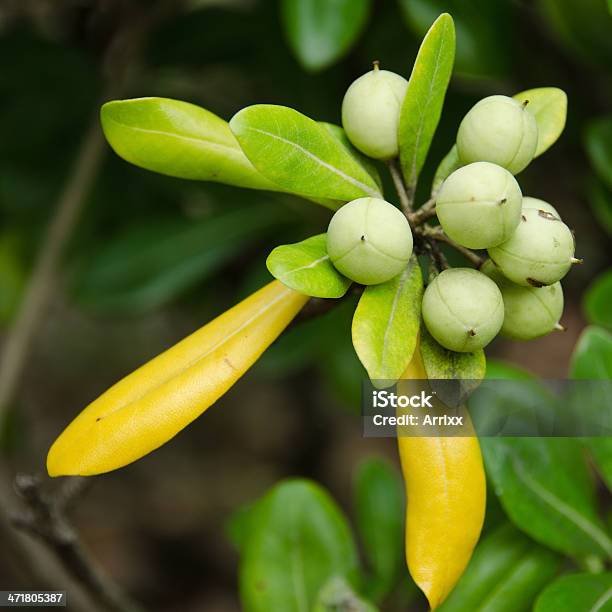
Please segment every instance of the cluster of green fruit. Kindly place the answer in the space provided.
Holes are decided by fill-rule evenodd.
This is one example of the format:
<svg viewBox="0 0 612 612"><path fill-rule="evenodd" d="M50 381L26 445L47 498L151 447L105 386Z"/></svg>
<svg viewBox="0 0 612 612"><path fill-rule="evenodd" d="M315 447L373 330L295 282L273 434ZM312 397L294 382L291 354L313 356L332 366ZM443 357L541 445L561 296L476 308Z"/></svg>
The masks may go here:
<svg viewBox="0 0 612 612"><path fill-rule="evenodd" d="M461 166L444 180L435 198L436 214L446 236L459 245L469 249L487 249L489 257L479 270L468 268L445 269L432 279L424 294L422 308L423 320L429 332L443 347L458 352L470 352L484 347L499 333L515 339L529 340L546 334L558 327L563 308L563 293L559 282L574 262L574 236L551 205L541 200L523 196L514 175L524 169L534 157L538 141L538 128L534 117L523 104L509 97L494 95L481 100L467 113L458 130L456 147ZM392 204L377 198L360 198L345 205L332 217L327 234L327 252L336 269L350 279L365 285L382 283L399 274L407 264L413 252L413 233L407 217ZM397 156L399 112L408 83L401 76L377 67L355 81L345 95L342 110L343 126L354 147L372 158L386 160Z"/></svg>

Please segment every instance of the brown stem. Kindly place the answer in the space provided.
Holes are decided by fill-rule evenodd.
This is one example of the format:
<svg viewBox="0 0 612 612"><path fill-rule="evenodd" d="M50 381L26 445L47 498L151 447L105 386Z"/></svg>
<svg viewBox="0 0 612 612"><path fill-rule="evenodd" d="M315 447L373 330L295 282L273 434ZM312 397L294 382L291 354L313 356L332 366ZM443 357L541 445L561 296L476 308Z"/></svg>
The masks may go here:
<svg viewBox="0 0 612 612"><path fill-rule="evenodd" d="M409 218L409 216L412 212L412 197L403 179L397 160L389 160L388 165L391 176L396 190L399 197L402 209L405 215Z"/></svg>
<svg viewBox="0 0 612 612"><path fill-rule="evenodd" d="M436 202L435 198L432 198L426 202L418 209L413 213L409 214L409 219L413 227L420 225L430 218L436 215Z"/></svg>
<svg viewBox="0 0 612 612"><path fill-rule="evenodd" d="M423 232L424 236L428 237L436 241L444 242L459 252L474 265L478 268L484 263L484 258L483 258L473 251L457 243L451 239L438 227L434 228L424 227Z"/></svg>
<svg viewBox="0 0 612 612"><path fill-rule="evenodd" d="M109 579L82 545L77 534L66 515L66 509L83 491L86 479L82 478L68 479L63 488L56 496L49 496L42 491L40 479L29 475L18 475L15 481L15 488L25 504L26 512L12 518L13 525L27 532L41 540L54 552L66 570L82 585L95 601L100 602L106 609L118 612L140 612L141 608L122 592L115 582Z"/></svg>

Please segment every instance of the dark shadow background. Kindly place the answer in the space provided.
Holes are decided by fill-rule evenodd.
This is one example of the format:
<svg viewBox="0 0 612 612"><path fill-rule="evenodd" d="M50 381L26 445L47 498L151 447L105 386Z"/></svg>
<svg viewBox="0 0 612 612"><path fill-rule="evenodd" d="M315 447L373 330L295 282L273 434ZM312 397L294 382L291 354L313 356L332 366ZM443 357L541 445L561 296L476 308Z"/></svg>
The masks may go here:
<svg viewBox="0 0 612 612"><path fill-rule="evenodd" d="M46 317L11 412L9 433L2 442L4 472L43 472L47 448L75 414L113 382L268 281L264 260L271 247L324 231L330 215L328 210L295 198L162 177L126 164L109 149L70 246ZM301 475L322 482L349 512L351 475L358 458L373 452L397 459L393 440L362 440L357 412L362 370L350 347L351 303L322 318L291 329L244 379L199 420L160 450L119 472L97 478L74 516L84 540L104 567L151 610L239 611L236 578L237 555L223 531L230 511L260 495L284 475ZM582 294L595 276L610 264L610 238L592 211L593 199L610 211L612 196L595 177L584 148L584 133L590 121L610 111L612 38L597 15L605 2L500 1L473 3L479 19L458 30L459 47L475 41L477 52L463 54L422 179L421 202L439 160L453 143L460 118L482 96L548 85L562 87L569 96L568 124L561 140L519 176L524 193L550 201L578 236L578 256L586 259L565 280L567 330L525 345L496 339L489 354L522 366L545 378L565 377L572 348L585 323L581 309ZM79 143L103 96L105 69L100 60L117 27L149 10L145 2L0 1L0 335L9 328L23 287L60 190L68 175ZM125 97L164 96L195 102L227 119L245 105L262 102L289 105L312 117L339 124L341 99L348 85L377 58L385 68L408 76L421 38L394 2L376 1L368 26L349 56L318 74L305 73L288 48L281 28L277 1L229 0L179 3L153 32ZM181 253L187 228L260 201L278 206L278 221L232 245L231 254L216 268L193 275L178 291L168 279L180 273ZM33 587L0 544L0 587ZM435 13L445 9L461 13L461 2L417 2ZM133 297L132 287L143 286L156 296L154 303ZM186 253L195 261L206 242ZM142 245L154 246L139 260Z"/></svg>

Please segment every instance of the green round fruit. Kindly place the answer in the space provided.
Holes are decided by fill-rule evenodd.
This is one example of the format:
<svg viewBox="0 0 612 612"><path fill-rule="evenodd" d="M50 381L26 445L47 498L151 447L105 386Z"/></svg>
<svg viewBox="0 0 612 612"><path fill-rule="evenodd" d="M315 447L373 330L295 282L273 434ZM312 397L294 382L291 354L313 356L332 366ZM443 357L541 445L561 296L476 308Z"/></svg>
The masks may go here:
<svg viewBox="0 0 612 612"><path fill-rule="evenodd" d="M571 231L561 220L548 212L536 209L524 209L521 214L521 220L516 230L509 240L497 246L488 249L489 255L507 278L519 285L538 287L555 283L564 277L574 262L574 239Z"/></svg>
<svg viewBox="0 0 612 612"><path fill-rule="evenodd" d="M385 282L400 273L408 263L413 249L413 238L409 224L405 216L393 205L381 199L373 198L360 198L344 205L332 217L327 233L327 252L333 264L342 274L360 284L369 285Z"/></svg>
<svg viewBox="0 0 612 612"><path fill-rule="evenodd" d="M538 139L538 130L535 118L521 103L509 97L498 95L494 95L481 100L467 113L460 125L457 136L457 148L459 157L462 163L466 164L477 161L488 161L504 167L513 174L517 174L527 166L534 157Z"/></svg>
<svg viewBox="0 0 612 612"><path fill-rule="evenodd" d="M397 157L399 151L398 138L399 117L402 103L406 93L408 82L398 74L380 69L375 65L374 69L360 77L351 84L344 97L342 105L342 124L348 138L355 147L368 156L377 159L388 159Z"/></svg>
<svg viewBox="0 0 612 612"><path fill-rule="evenodd" d="M545 201L540 199L526 196L527 197L523 197L522 206L523 209L531 209L542 210L551 214L555 216L560 219L561 218L558 212L552 205Z"/></svg>
<svg viewBox="0 0 612 612"><path fill-rule="evenodd" d="M445 180L440 189L436 201L436 212L441 225L448 236L460 244L469 248L482 249L497 245L509 239L518 225L520 220L522 197L519 185L511 173L500 166L487 162L476 162L460 168L454 172Z"/></svg>
<svg viewBox="0 0 612 612"><path fill-rule="evenodd" d="M509 338L519 340L531 340L545 335L556 329L562 328L559 323L563 311L564 301L562 288L559 282L543 287L526 287L515 284L505 277L490 259L479 269L496 283L502 295L504 306L504 319L500 334Z"/></svg>
<svg viewBox="0 0 612 612"><path fill-rule="evenodd" d="M422 308L423 320L429 332L441 345L450 350L458 352L471 352L484 347L497 335L503 323L504 307L500 290L494 282L483 274L473 269L465 268L452 268L443 271L430 283L424 294Z"/></svg>

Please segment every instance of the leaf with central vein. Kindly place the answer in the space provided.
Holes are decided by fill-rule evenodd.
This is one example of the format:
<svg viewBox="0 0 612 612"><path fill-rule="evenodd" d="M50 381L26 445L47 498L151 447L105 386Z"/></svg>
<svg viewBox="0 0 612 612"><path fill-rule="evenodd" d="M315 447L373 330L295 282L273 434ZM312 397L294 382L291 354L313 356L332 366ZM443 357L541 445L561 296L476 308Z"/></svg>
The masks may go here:
<svg viewBox="0 0 612 612"><path fill-rule="evenodd" d="M254 168L240 148L227 123L212 113L198 106L177 100L153 97L107 102L101 109L101 122L105 137L116 153L125 160L137 166L166 175L181 178L217 182L256 189L282 191L282 189L269 181Z"/></svg>
<svg viewBox="0 0 612 612"><path fill-rule="evenodd" d="M612 572L599 574L579 573L566 575L559 578L545 589L537 599L533 612L558 612L562 610L570 610L574 612L609 612L612 608Z"/></svg>
<svg viewBox="0 0 612 612"><path fill-rule="evenodd" d="M563 90L553 87L544 87L523 91L512 97L522 103L526 103L526 109L535 117L538 129L538 142L534 157L538 157L554 144L561 134L565 126L567 111L567 96Z"/></svg>
<svg viewBox="0 0 612 612"><path fill-rule="evenodd" d="M411 360L415 347L420 324L420 311L423 289L423 279L417 259L413 256L405 270L399 275L384 283L366 287L355 312L352 324L352 339L355 350L372 381L379 381L384 387L400 378Z"/></svg>
<svg viewBox="0 0 612 612"><path fill-rule="evenodd" d="M368 196L380 198L379 188L368 172L353 158L342 144L322 125L291 108L273 105L254 105L241 110L230 120L230 126L246 155L260 173L289 192L310 197L346 201Z"/></svg>
<svg viewBox="0 0 612 612"><path fill-rule="evenodd" d="M431 196L435 197L445 179L456 170L462 166L458 156L457 147L455 143L451 148L444 158L440 162L435 173L432 183Z"/></svg>
<svg viewBox="0 0 612 612"><path fill-rule="evenodd" d="M414 190L440 118L446 92L452 72L455 53L455 31L452 16L443 13L434 23L423 40L415 62L401 110L399 126L399 143L402 172L408 188Z"/></svg>
<svg viewBox="0 0 612 612"><path fill-rule="evenodd" d="M291 288L309 296L321 298L338 298L343 296L351 284L351 280L343 276L335 269L330 260L326 248L326 234L320 234L298 243L276 247L267 258L266 265L271 274L280 281Z"/></svg>

